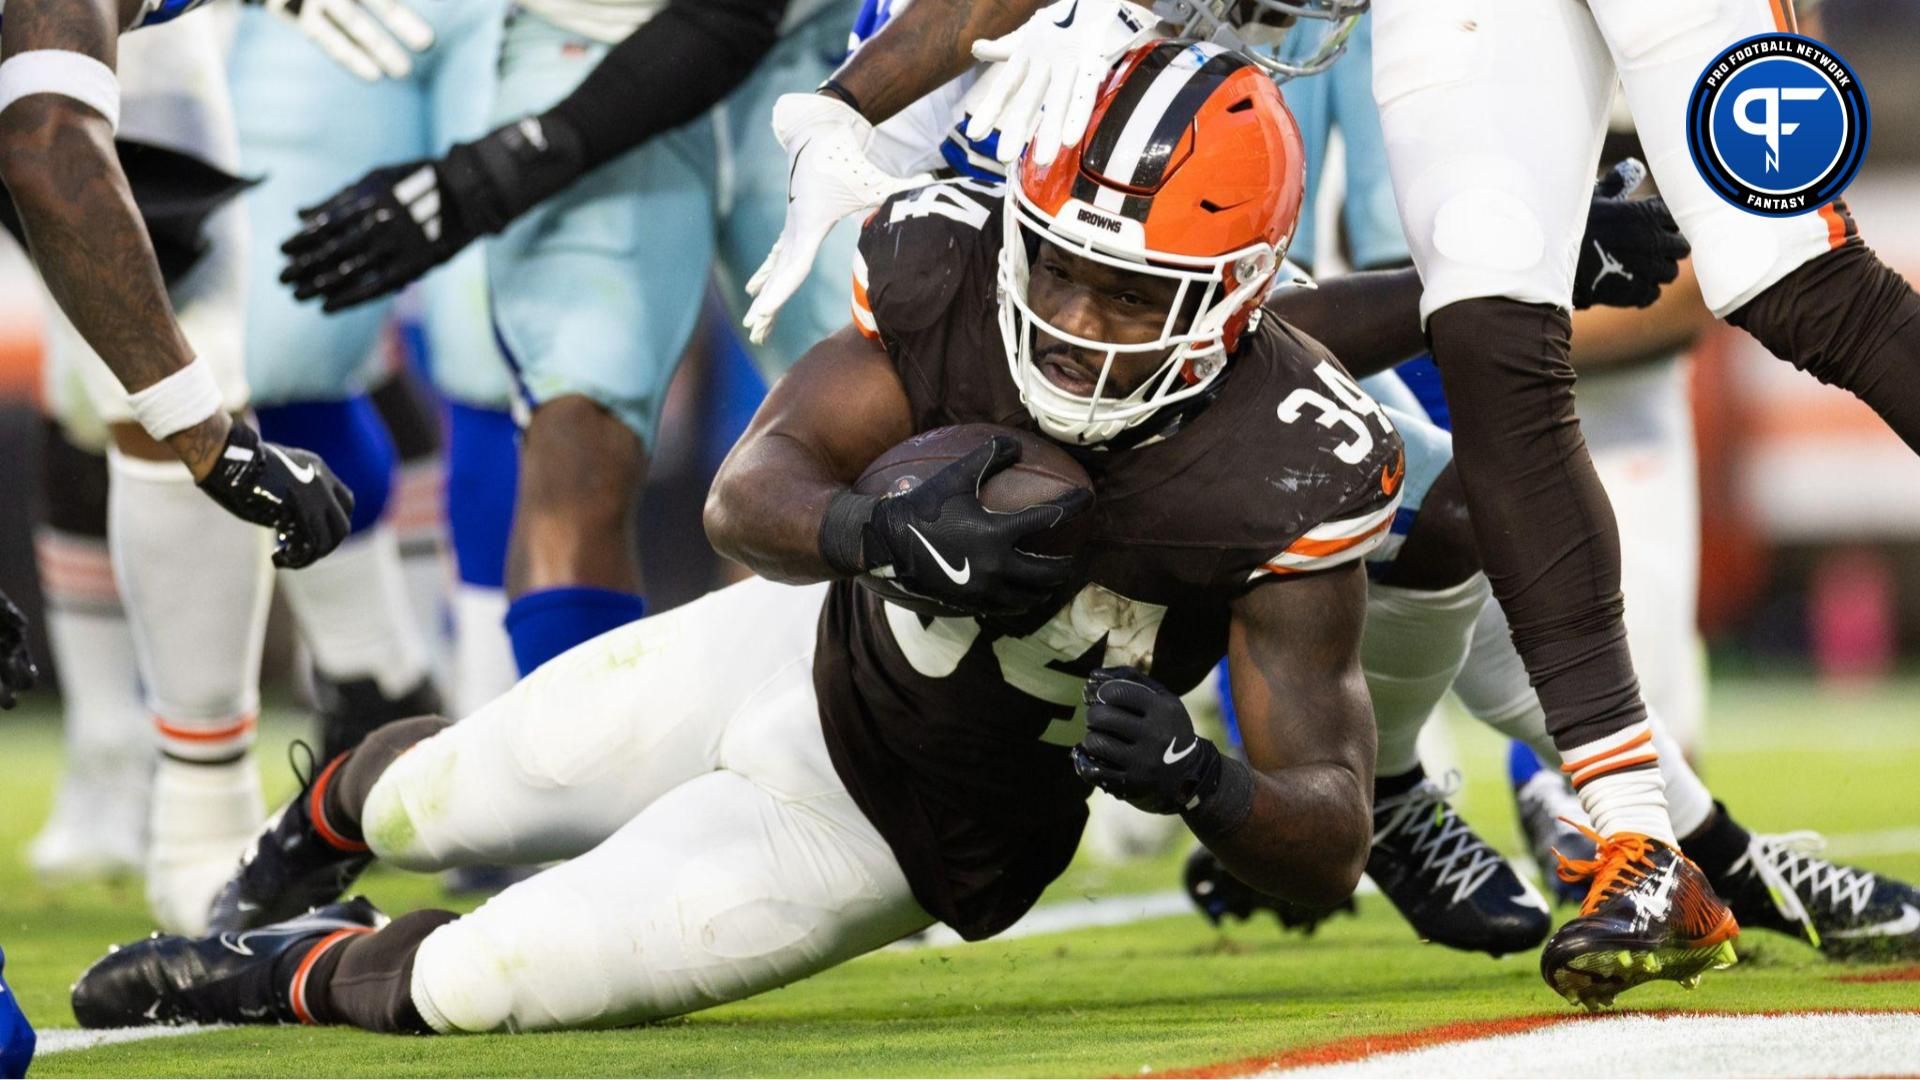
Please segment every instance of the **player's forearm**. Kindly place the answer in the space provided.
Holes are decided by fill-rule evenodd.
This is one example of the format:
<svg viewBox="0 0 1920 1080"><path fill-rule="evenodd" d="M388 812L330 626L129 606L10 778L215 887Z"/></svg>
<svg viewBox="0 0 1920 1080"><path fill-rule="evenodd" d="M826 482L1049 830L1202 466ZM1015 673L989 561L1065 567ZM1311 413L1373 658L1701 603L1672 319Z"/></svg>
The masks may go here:
<svg viewBox="0 0 1920 1080"><path fill-rule="evenodd" d="M1682 261L1679 276L1662 290L1659 299L1647 308L1593 307L1572 313L1572 361L1576 371L1587 373L1618 368L1667 356L1688 347L1716 320L1705 306L1690 261Z"/></svg>
<svg viewBox="0 0 1920 1080"><path fill-rule="evenodd" d="M1269 310L1325 345L1356 379L1376 374L1425 351L1426 346L1419 316L1420 282L1417 273L1410 267L1394 270L1356 272L1323 280L1316 289L1290 289L1266 303Z"/></svg>
<svg viewBox="0 0 1920 1080"><path fill-rule="evenodd" d="M834 80L856 98L860 112L877 125L936 88L965 72L974 62L970 49L976 39L998 37L1015 30L1044 5L1043 0L918 0L891 20L833 75Z"/></svg>
<svg viewBox="0 0 1920 1080"><path fill-rule="evenodd" d="M1253 807L1246 821L1224 837L1204 838L1208 846L1241 881L1272 895L1315 907L1329 906L1350 897L1365 867L1371 839L1369 784L1346 766L1317 762L1263 773L1252 769L1255 786Z"/></svg>
<svg viewBox="0 0 1920 1080"><path fill-rule="evenodd" d="M821 527L833 499L848 487L802 443L775 432L766 432L744 438L729 455L715 479L705 507L703 524L716 551L768 579L794 584L812 583L838 576L821 552Z"/></svg>
<svg viewBox="0 0 1920 1080"><path fill-rule="evenodd" d="M130 393L141 391L185 367L195 357L175 318L150 241L121 168L107 121L88 107L61 96L40 93L20 100L0 114L0 169L22 221L36 266L63 312ZM228 431L229 419L219 413L166 439L199 480L214 466Z"/></svg>

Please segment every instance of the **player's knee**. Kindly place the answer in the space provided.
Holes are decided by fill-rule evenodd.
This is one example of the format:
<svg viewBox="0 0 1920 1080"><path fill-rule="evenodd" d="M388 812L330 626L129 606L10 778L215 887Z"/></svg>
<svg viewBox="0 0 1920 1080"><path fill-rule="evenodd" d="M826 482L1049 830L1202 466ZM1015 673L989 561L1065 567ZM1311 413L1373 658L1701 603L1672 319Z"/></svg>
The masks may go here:
<svg viewBox="0 0 1920 1080"><path fill-rule="evenodd" d="M618 528L627 516L633 495L644 472L646 457L639 436L610 410L583 395L567 395L540 405L527 428L522 449L520 511L545 521L570 522L578 529L603 529L611 522Z"/></svg>
<svg viewBox="0 0 1920 1080"><path fill-rule="evenodd" d="M1809 261L1726 315L1728 322L1751 333L1768 350L1826 383L1854 389L1877 378L1880 366L1889 362L1910 362L1911 357L1894 357L1886 345L1920 310L1920 301L1906 280L1882 262L1869 247L1856 243L1836 248Z"/></svg>
<svg viewBox="0 0 1920 1080"><path fill-rule="evenodd" d="M1477 182L1451 183L1443 176L1432 182L1435 191L1423 198L1417 190L1408 203L1418 218L1409 222L1409 232L1421 237L1417 247L1423 284L1422 313L1429 315L1448 304L1477 298L1506 297L1522 301L1568 305L1571 294L1570 266L1561 267L1549 241L1549 231L1533 203L1507 187Z"/></svg>
<svg viewBox="0 0 1920 1080"><path fill-rule="evenodd" d="M1504 297L1484 297L1455 302L1433 312L1428 322L1428 334L1454 421L1453 447L1457 458L1471 456L1479 446L1478 434L1490 427L1530 436L1539 425L1557 426L1573 418L1572 386L1575 378L1569 358L1572 320L1563 308ZM1511 426L1524 421L1530 430L1524 434Z"/></svg>
<svg viewBox="0 0 1920 1080"><path fill-rule="evenodd" d="M404 753L452 724L440 716L421 716L386 724L368 735L346 758L334 780L328 804L339 809L346 821L358 822L371 847L384 858L399 858L411 849L416 831L407 825L410 819L398 792L388 792L387 798L379 798L381 782L394 762Z"/></svg>

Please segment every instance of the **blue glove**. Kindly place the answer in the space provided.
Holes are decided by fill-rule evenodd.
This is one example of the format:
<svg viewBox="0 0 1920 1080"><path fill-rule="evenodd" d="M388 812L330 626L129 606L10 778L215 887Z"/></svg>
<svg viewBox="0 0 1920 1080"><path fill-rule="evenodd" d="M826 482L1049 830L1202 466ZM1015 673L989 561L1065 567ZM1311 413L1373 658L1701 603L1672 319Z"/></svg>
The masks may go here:
<svg viewBox="0 0 1920 1080"><path fill-rule="evenodd" d="M0 950L0 1080L16 1080L25 1076L35 1050L36 1036L17 999L4 980L4 952Z"/></svg>

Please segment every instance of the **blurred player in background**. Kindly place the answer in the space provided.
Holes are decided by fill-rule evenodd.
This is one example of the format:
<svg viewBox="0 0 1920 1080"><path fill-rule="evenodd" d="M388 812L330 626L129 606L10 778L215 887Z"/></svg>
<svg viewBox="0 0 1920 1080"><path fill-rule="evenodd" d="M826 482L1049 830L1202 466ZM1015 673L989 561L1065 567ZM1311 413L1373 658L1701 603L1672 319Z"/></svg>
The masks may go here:
<svg viewBox="0 0 1920 1080"><path fill-rule="evenodd" d="M336 63L287 23L255 9L242 11L229 63L244 169L264 180L245 197L256 242L249 259L246 353L262 433L316 447L357 494L350 535L324 566L281 578L281 585L314 661L323 732L321 754L330 758L388 719L444 711L429 677L429 647L410 608L395 529L386 519L396 474L395 442L368 391L385 372L385 327L394 305L384 302L330 314L296 301L278 281L284 259L277 246L301 221L298 215L374 164L437 154L485 129L505 8L498 0L417 6L421 16L402 19L411 53L398 51L372 81ZM481 252L465 252L425 285L418 317L433 376L447 395L454 451L447 495L460 578L482 590L499 585L505 521L472 512L496 504L487 490L504 482L473 467L512 457L508 375L492 338ZM487 639L500 640L499 608L463 588L455 597L456 636L483 658ZM508 684L483 660L455 677L480 680L467 701L484 700Z"/></svg>
<svg viewBox="0 0 1920 1080"><path fill-rule="evenodd" d="M507 625L520 671L529 672L564 649L644 614L633 534L634 504L673 369L694 330L709 270L737 284L778 231L786 159L763 125L774 96L817 84L841 54L854 7L837 0L757 0L593 3L586 0L536 0L515 12L502 46L494 132L441 157L378 169L319 208L289 247L288 277L301 297L321 296L336 311L400 288L483 235L499 233L487 251L495 323L522 397L529 406L509 560ZM776 372L843 317L845 248L818 276L794 328L760 355L766 371Z"/></svg>

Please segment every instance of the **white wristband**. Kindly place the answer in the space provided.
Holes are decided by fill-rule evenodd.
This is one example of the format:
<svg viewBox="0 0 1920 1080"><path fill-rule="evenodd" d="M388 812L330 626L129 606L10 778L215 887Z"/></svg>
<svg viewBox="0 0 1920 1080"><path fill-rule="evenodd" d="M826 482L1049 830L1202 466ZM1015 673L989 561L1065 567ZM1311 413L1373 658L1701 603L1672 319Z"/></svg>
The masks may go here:
<svg viewBox="0 0 1920 1080"><path fill-rule="evenodd" d="M222 395L209 365L197 357L191 363L143 390L130 394L129 401L134 417L151 436L159 440L195 426L221 410Z"/></svg>
<svg viewBox="0 0 1920 1080"><path fill-rule="evenodd" d="M120 108L120 88L113 70L98 60L80 53L66 50L46 49L19 53L0 64L0 112L19 99L33 94L50 93L72 98L97 110L117 131Z"/></svg>

